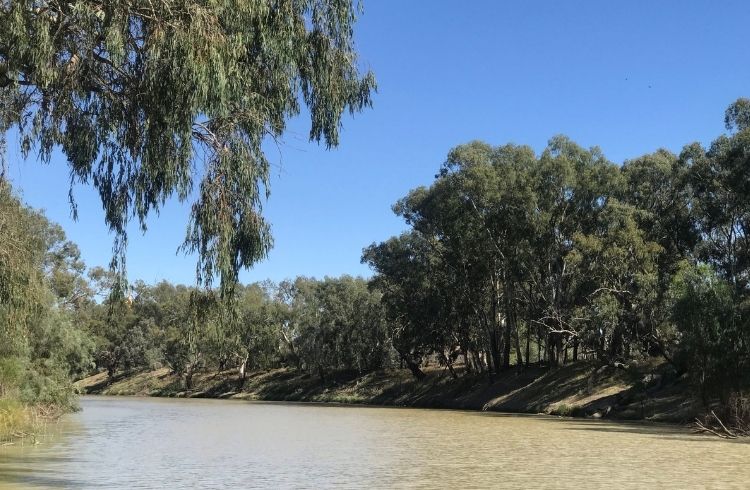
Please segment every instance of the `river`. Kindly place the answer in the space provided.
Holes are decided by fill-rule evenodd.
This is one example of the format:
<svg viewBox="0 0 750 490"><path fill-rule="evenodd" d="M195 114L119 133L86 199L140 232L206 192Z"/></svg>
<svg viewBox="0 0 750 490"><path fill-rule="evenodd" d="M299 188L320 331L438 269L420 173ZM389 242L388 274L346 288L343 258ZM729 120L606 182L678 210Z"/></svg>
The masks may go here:
<svg viewBox="0 0 750 490"><path fill-rule="evenodd" d="M87 397L81 399L82 411L65 417L40 444L0 448L0 488L522 488L578 488L585 487L646 488L748 488L750 484L750 444L691 434L682 428L547 417L436 410L182 399Z"/></svg>

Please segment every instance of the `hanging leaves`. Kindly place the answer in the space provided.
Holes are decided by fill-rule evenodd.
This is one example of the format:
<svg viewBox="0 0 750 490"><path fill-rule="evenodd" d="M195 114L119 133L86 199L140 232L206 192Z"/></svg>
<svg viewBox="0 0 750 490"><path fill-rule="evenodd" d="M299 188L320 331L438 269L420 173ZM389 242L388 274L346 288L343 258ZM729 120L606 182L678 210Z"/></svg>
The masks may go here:
<svg viewBox="0 0 750 490"><path fill-rule="evenodd" d="M266 139L282 136L287 119L301 112L300 99L309 109L311 118L310 139L330 147L338 145L340 121L344 111L357 112L370 105L375 83L372 73L360 74L352 40L357 10L350 0L224 0L42 1L6 1L0 7L0 133L17 126L23 151L36 150L42 160L49 161L53 148L60 147L70 162L71 185L78 183L94 185L100 195L107 225L115 234L113 268L124 273L128 222L134 218L144 230L147 216L172 196L187 201L195 184L200 183L182 250L198 253L198 283L210 287L215 276L221 279L221 293L230 293L239 271L265 257L272 243L269 227L262 216L262 203L268 194L268 163L261 146Z"/></svg>

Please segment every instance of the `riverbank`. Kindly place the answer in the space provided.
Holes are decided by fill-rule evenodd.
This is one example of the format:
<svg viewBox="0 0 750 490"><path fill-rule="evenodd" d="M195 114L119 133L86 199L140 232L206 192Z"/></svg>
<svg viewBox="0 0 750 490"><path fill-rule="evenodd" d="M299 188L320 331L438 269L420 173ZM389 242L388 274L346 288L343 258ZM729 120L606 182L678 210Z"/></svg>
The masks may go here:
<svg viewBox="0 0 750 490"><path fill-rule="evenodd" d="M694 397L685 378L677 377L662 363L622 369L585 362L580 362L558 368L532 367L509 370L490 381L487 376L471 375L454 379L442 369L427 370L427 379L416 381L407 370L378 371L361 376L351 373L330 374L323 384L318 377L285 368L249 373L241 389L237 371L196 374L191 389L186 391L183 380L166 369L116 375L112 380L102 373L80 380L77 385L81 392L89 394L221 398L273 401L298 401L479 410L519 413L543 413L568 416L640 420L681 423L690 421L702 411L700 405Z"/></svg>

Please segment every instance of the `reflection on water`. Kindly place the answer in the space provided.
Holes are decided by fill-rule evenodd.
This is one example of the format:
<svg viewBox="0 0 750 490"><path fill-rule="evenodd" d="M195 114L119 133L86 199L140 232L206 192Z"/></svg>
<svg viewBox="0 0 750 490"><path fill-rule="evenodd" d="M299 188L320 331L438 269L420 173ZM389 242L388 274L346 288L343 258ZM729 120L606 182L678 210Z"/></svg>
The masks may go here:
<svg viewBox="0 0 750 490"><path fill-rule="evenodd" d="M506 488L527 487L568 488L593 487L671 488L702 487L747 488L750 483L750 444L694 435L679 428L527 416L433 410L348 407L228 401L87 397L82 400L83 411L68 417L48 440L37 446L0 448L0 488L223 488L227 487L362 488Z"/></svg>

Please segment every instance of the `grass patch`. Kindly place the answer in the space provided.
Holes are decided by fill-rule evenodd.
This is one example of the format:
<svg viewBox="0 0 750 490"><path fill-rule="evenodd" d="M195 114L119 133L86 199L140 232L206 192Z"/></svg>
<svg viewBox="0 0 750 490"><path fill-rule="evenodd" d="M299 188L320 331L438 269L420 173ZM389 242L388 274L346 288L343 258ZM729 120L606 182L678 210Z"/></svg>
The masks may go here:
<svg viewBox="0 0 750 490"><path fill-rule="evenodd" d="M578 416L581 410L578 406L561 403L549 412L552 415L567 417L573 417Z"/></svg>
<svg viewBox="0 0 750 490"><path fill-rule="evenodd" d="M54 422L65 413L78 410L77 406L71 406L65 407L57 405L32 405L26 404L14 398L6 397L0 399L0 446L12 444L19 440L30 439L33 443L37 442L38 437L46 431L48 424Z"/></svg>
<svg viewBox="0 0 750 490"><path fill-rule="evenodd" d="M20 438L33 437L37 432L41 424L35 411L26 405L15 399L2 398L0 401L0 444L6 444Z"/></svg>

